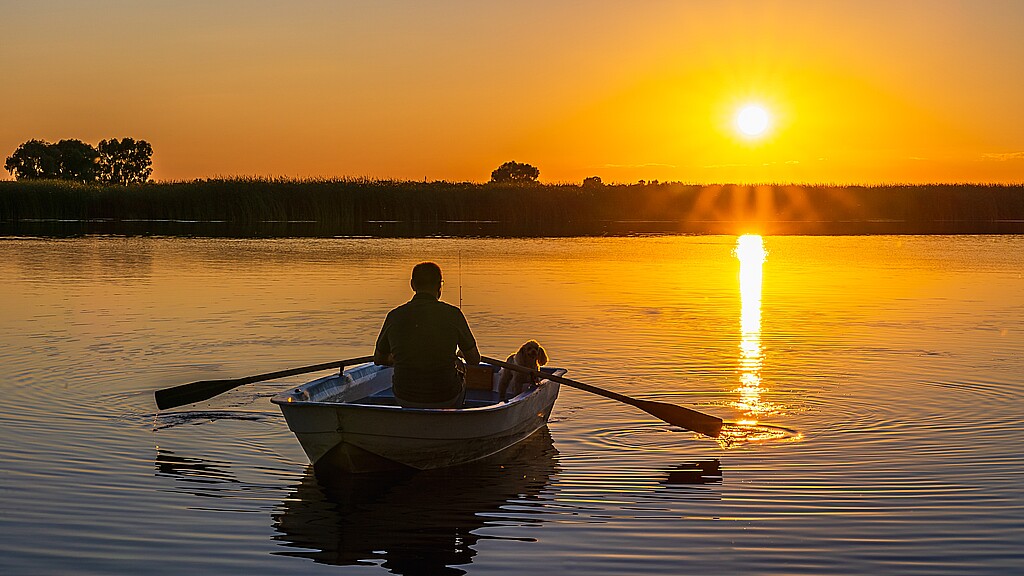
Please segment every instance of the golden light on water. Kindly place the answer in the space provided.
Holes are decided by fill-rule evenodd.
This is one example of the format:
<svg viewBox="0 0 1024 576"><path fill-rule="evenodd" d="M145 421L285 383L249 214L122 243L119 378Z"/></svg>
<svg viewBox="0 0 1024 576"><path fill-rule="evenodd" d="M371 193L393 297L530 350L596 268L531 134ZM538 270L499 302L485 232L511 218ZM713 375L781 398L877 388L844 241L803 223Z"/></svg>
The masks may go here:
<svg viewBox="0 0 1024 576"><path fill-rule="evenodd" d="M758 415L770 411L770 407L761 401L762 384L761 373L763 357L761 342L761 313L763 265L767 256L761 235L744 235L738 238L734 253L740 262L739 280L741 300L741 316L740 321L741 337L739 347L740 386L738 390L740 397L734 405L745 412L745 421L755 423Z"/></svg>

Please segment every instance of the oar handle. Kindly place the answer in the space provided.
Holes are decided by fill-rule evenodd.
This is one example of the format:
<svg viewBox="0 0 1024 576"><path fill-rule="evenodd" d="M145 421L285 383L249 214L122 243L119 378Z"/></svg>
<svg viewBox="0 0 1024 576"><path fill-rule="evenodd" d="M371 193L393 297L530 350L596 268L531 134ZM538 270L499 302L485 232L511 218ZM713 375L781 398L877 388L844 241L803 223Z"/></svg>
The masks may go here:
<svg viewBox="0 0 1024 576"><path fill-rule="evenodd" d="M373 360L373 356L366 356L351 359L329 362L257 375L241 378L234 380L239 385L287 377L300 374L344 367L368 362Z"/></svg>
<svg viewBox="0 0 1024 576"><path fill-rule="evenodd" d="M372 355L329 362L250 376L236 379L216 380L209 380L194 382L156 391L154 394L158 409L163 410L206 400L240 386L251 383L287 377L300 374L325 370L364 363L374 360Z"/></svg>

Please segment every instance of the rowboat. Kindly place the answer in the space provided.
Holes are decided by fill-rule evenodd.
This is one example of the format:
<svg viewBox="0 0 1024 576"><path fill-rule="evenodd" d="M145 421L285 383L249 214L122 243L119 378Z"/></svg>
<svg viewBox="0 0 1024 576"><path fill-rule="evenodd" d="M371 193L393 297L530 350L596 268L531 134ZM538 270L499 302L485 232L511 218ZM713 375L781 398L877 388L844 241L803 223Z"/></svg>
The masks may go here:
<svg viewBox="0 0 1024 576"><path fill-rule="evenodd" d="M392 390L393 368L366 363L347 368L343 372L323 377L275 395L271 401L280 407L290 429L296 436L315 469L359 473L381 471L403 467L421 470L441 468L479 460L513 446L546 425L559 391L559 383L545 378L505 402L497 394L498 367L486 364L477 367L473 385L468 385L464 407L459 409L409 409L398 406ZM543 374L559 377L567 371L558 368L543 368Z"/></svg>

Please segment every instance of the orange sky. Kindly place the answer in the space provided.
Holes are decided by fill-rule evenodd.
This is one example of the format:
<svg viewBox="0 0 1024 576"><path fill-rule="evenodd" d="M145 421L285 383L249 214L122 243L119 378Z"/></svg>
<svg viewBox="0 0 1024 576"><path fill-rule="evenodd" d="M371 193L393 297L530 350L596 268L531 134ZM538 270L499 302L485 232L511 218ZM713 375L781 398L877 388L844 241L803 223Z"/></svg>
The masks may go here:
<svg viewBox="0 0 1024 576"><path fill-rule="evenodd" d="M537 165L545 182L573 182L594 174L611 183L633 181L855 183L963 181L1024 182L1024 1L779 2L442 2L330 1L20 2L0 0L0 155L5 158L26 140L76 138L95 143L104 138L130 136L153 143L155 180L241 175L355 177L486 181L493 167L512 159ZM774 119L767 136L756 141L739 138L731 122L738 107L749 101L762 102Z"/></svg>

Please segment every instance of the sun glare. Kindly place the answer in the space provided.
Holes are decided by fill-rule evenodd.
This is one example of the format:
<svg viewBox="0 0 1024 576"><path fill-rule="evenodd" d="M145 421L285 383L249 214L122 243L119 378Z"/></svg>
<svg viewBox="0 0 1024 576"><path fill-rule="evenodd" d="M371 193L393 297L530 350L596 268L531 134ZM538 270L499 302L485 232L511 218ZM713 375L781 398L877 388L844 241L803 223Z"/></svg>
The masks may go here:
<svg viewBox="0 0 1024 576"><path fill-rule="evenodd" d="M772 412L772 405L761 399L762 389L761 373L763 358L761 339L762 270L767 253L761 236L748 234L738 238L734 254L740 262L741 329L740 354L740 399L734 405L744 411L746 418L756 424L758 415Z"/></svg>
<svg viewBox="0 0 1024 576"><path fill-rule="evenodd" d="M736 127L740 133L748 137L758 137L764 135L767 131L770 125L771 118L768 112L763 106L755 104L750 104L741 108L737 113L735 119Z"/></svg>

